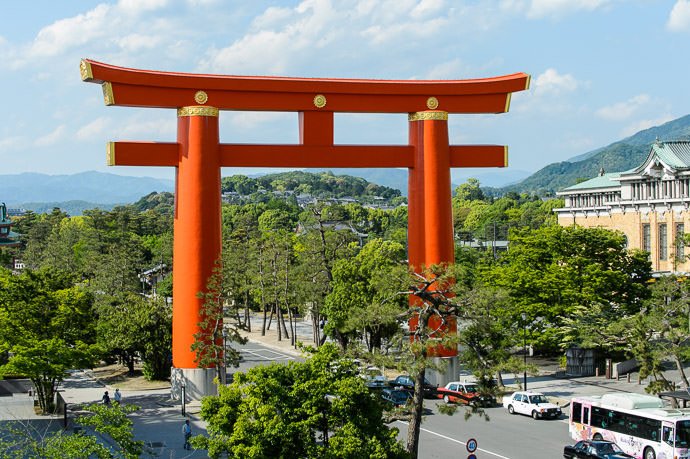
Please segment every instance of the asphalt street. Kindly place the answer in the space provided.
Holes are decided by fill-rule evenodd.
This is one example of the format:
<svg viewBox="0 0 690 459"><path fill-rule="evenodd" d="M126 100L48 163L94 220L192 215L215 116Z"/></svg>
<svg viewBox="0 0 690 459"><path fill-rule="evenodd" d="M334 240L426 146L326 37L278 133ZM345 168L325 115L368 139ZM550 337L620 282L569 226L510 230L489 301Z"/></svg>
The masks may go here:
<svg viewBox="0 0 690 459"><path fill-rule="evenodd" d="M423 421L420 439L420 458L468 458L467 443L473 438L479 446L474 456L480 458L539 459L562 457L562 447L570 442L565 416L560 420L534 420L528 416L509 415L503 407L487 408L488 421L476 415L465 421L462 409L453 417L439 414L435 407L440 401L426 400L427 413ZM144 441L160 457L207 457L203 451L186 451L182 449L183 438L181 430L184 419L189 419L194 434L205 433L205 424L198 416L199 405L187 406L187 417L182 417L180 404L171 400L169 389L130 391L123 392L123 403L136 403L142 408L132 415L135 438ZM527 378L529 388L543 393L562 405L575 395L599 395L613 391L644 392L644 385L599 377L577 378L556 378L545 375ZM257 365L266 365L273 362L284 363L301 359L300 355L291 345L289 340L278 341L272 329L264 336L253 332L248 343L239 347L243 357L240 367L230 372L243 371ZM105 386L82 371L73 371L59 388L67 403L71 418L78 414L74 411L81 403L98 403L105 389L113 391L114 387ZM33 414L33 400L26 393L0 397L0 422L38 420L45 425L48 418ZM308 324L303 324L298 330L298 337L308 343L311 332ZM397 421L393 426L399 428L401 440L405 441L407 434L407 424ZM59 428L62 418L54 418L51 428ZM510 384L515 376L506 374L505 381Z"/></svg>

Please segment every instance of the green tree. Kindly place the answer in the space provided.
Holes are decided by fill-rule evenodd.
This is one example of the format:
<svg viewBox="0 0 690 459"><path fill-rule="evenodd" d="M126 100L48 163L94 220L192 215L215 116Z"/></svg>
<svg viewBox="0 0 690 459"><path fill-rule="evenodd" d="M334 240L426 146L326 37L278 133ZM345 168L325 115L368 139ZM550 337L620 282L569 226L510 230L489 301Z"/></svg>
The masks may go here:
<svg viewBox="0 0 690 459"><path fill-rule="evenodd" d="M528 339L533 345L554 349L565 341L576 342L589 332L585 327L581 327L579 336L570 335L566 338L559 336L567 318L578 314L585 320L588 313L591 317L591 308L599 306L603 308L601 317L614 318L635 313L649 294L646 283L651 277L651 267L644 252L626 250L626 240L622 233L599 228L592 228L551 226L533 230L525 229L514 232L511 237L509 249L498 262L480 269L480 277L487 286L501 287L509 293L511 299L509 308L502 311L506 321L513 323L522 323L521 313L526 314L528 326Z"/></svg>
<svg viewBox="0 0 690 459"><path fill-rule="evenodd" d="M145 297L138 294L127 293L115 296L98 295L98 303L99 318L97 327L99 344L106 355L116 355L127 365L129 373L133 375L136 358L141 358L144 365L144 375L151 380L163 380L169 376L169 366L168 357L172 347L172 307L161 297Z"/></svg>
<svg viewBox="0 0 690 459"><path fill-rule="evenodd" d="M215 458L227 453L240 458L282 457L287 458L385 458L408 457L396 439L397 430L386 427L382 420L382 405L378 397L368 391L351 360L341 358L335 345L326 345L316 350L307 348L313 355L305 361L254 367L245 373L236 373L232 385L219 388L219 396L206 397L202 400L201 417L208 422L208 436L196 436L191 441L195 447L207 449L210 457Z"/></svg>
<svg viewBox="0 0 690 459"><path fill-rule="evenodd" d="M455 188L455 195L458 199L470 201L479 200L486 200L486 196L480 188L480 183L478 179L472 178L468 178L465 183Z"/></svg>
<svg viewBox="0 0 690 459"><path fill-rule="evenodd" d="M407 300L401 296L392 301L385 301L387 292L380 290L381 279L390 276L391 270L404 262L406 255L403 246L395 242L376 239L370 241L357 253L355 249L357 245L352 245L352 252L357 254L349 258L342 258L336 262L333 272L332 290L326 298L323 311L329 319L325 331L336 337L344 349L350 339L361 334L366 338L369 352L380 348L384 338L389 338L397 331L401 313L407 309Z"/></svg>
<svg viewBox="0 0 690 459"><path fill-rule="evenodd" d="M51 411L55 388L63 378L67 369L78 367L90 367L95 359L96 349L91 345L95 340L93 298L91 294L82 288L74 285L74 276L54 270L47 269L39 271L25 270L20 276L3 269L0 273L0 351L10 359L0 369L1 374L24 374L34 383L39 399L39 406L46 412Z"/></svg>
<svg viewBox="0 0 690 459"><path fill-rule="evenodd" d="M225 300L229 295L223 280L223 269L219 261L217 262L209 279L206 290L196 295L204 300L200 312L199 332L194 334L195 340L190 349L196 353L196 362L200 368L216 368L217 377L220 382L224 382L223 372L227 365L238 366L241 358L239 351L227 345L227 341L245 344L247 340L239 334L239 327L231 324L224 325L225 307Z"/></svg>
<svg viewBox="0 0 690 459"><path fill-rule="evenodd" d="M88 346L81 342L71 345L63 339L53 338L34 341L26 340L26 344L16 344L9 348L10 355L7 364L0 366L0 375L23 375L30 379L35 388L40 409L44 413L52 413L54 408L54 397L58 385L64 378L68 369L90 367L94 364L97 353L93 347Z"/></svg>
<svg viewBox="0 0 690 459"><path fill-rule="evenodd" d="M652 296L645 304L644 308L636 314L621 318L609 327L598 332L597 338L613 342L640 363L640 378L652 377L646 388L648 392L655 394L665 391L677 390L675 383L664 375L664 363L670 360L676 368L682 384L687 388L689 384L684 366L690 359L690 349L688 345L690 338L689 326L690 316L690 286L685 278L670 276L656 279L651 288Z"/></svg>

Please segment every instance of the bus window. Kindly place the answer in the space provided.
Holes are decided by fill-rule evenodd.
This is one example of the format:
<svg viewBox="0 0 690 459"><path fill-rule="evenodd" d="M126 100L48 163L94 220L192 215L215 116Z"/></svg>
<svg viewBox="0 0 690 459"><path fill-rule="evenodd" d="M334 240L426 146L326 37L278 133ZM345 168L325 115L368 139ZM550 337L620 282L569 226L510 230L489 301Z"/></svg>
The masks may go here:
<svg viewBox="0 0 690 459"><path fill-rule="evenodd" d="M581 403L577 402L574 402L571 404L572 422L579 423L581 422L581 415L582 407Z"/></svg>
<svg viewBox="0 0 690 459"><path fill-rule="evenodd" d="M589 425L590 423L590 407L584 407L583 412L583 416L582 423L585 424Z"/></svg>
<svg viewBox="0 0 690 459"><path fill-rule="evenodd" d="M666 443L672 446L674 445L674 431L673 427L664 426L663 428L662 435L662 440Z"/></svg>
<svg viewBox="0 0 690 459"><path fill-rule="evenodd" d="M690 444L690 421L686 420L684 421L678 421L676 424L676 434L675 443L677 448L687 448Z"/></svg>

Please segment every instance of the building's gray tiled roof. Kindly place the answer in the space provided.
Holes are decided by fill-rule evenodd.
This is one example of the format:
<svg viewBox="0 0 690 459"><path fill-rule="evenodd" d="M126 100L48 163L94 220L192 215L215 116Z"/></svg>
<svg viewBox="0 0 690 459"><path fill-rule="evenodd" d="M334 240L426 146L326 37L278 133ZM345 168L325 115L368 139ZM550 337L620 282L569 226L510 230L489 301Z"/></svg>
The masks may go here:
<svg viewBox="0 0 690 459"><path fill-rule="evenodd" d="M690 169L690 141L676 141L660 142L658 141L653 144L646 161L632 171L632 173L639 173L645 168L652 156L656 156L665 164L677 170L686 170Z"/></svg>
<svg viewBox="0 0 690 459"><path fill-rule="evenodd" d="M607 188L614 187L619 185L619 183L616 179L622 174L620 173L605 173L605 174L571 186L562 190L563 192L592 189L603 188Z"/></svg>
<svg viewBox="0 0 690 459"><path fill-rule="evenodd" d="M690 142L684 141L674 141L672 142L665 142L658 144L654 144L653 149L658 152L661 159L668 164L679 169L690 169Z"/></svg>

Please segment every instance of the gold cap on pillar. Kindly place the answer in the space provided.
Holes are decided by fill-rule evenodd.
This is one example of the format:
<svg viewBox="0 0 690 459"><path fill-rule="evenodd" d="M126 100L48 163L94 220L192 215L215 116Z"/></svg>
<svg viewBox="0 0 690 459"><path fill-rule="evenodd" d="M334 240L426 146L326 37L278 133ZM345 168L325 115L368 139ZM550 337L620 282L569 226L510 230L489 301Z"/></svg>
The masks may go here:
<svg viewBox="0 0 690 459"><path fill-rule="evenodd" d="M115 142L108 142L107 145L107 165L110 166L114 166L115 164Z"/></svg>
<svg viewBox="0 0 690 459"><path fill-rule="evenodd" d="M408 121L437 120L441 120L448 121L448 112L442 111L423 111L421 112L413 112L408 114Z"/></svg>
<svg viewBox="0 0 690 459"><path fill-rule="evenodd" d="M189 106L183 107L177 109L177 117L196 116L203 116L218 117L219 112L218 108L209 106Z"/></svg>

